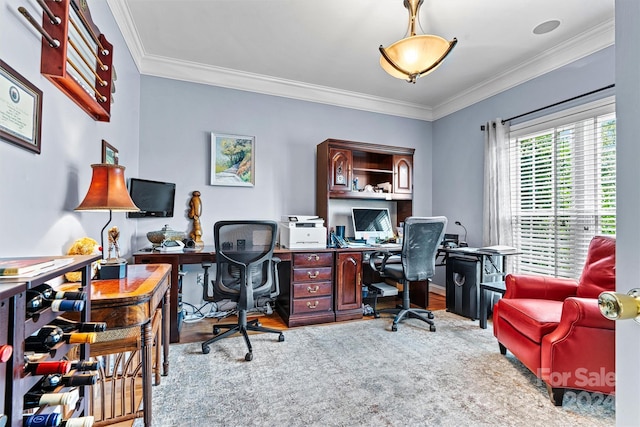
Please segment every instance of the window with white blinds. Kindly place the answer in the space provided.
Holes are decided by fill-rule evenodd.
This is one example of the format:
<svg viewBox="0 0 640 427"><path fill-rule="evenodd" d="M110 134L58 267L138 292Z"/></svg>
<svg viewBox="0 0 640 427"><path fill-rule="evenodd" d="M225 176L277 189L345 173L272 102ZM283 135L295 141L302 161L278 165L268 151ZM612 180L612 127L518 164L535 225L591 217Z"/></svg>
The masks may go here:
<svg viewBox="0 0 640 427"><path fill-rule="evenodd" d="M593 236L603 234L616 235L616 121L613 101L608 99L512 127L510 134L510 167L512 215L514 245L522 254L514 260L513 270L520 273L546 275L579 279L583 267L589 242Z"/></svg>

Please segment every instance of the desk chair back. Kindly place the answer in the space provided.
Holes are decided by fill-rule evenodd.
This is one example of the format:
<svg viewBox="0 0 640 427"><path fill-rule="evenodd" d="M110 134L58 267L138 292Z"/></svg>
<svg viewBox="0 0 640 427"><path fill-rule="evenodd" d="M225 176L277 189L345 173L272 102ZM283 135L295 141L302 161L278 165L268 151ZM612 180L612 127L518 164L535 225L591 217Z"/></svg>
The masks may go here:
<svg viewBox="0 0 640 427"><path fill-rule="evenodd" d="M438 217L410 217L405 220L404 229L404 238L401 258L404 272L404 278L409 281L423 281L432 278L435 273L435 260L438 248L443 238L447 224L447 218L443 216Z"/></svg>
<svg viewBox="0 0 640 427"><path fill-rule="evenodd" d="M253 360L253 352L248 331L273 333L278 335L278 341L284 341L284 334L279 330L263 327L257 319L247 320L247 312L256 307L257 298L265 296L274 297L279 293L277 264L281 261L273 256L276 241L277 223L271 221L242 220L238 221L219 221L214 226L214 234L216 254L216 278L214 282L214 300L218 301L227 298L237 302L237 314L238 320L236 324L215 324L213 328L213 337L202 343L202 353L209 353L211 344L239 332L243 337L248 350L245 356L245 361Z"/></svg>
<svg viewBox="0 0 640 427"><path fill-rule="evenodd" d="M277 224L272 221L261 221L247 220L245 221L219 221L214 226L214 234L216 254L216 276L214 284L214 300L221 300L227 298L238 301L238 309L253 309L256 297L278 293L277 278L274 274L274 269L271 264L276 240Z"/></svg>

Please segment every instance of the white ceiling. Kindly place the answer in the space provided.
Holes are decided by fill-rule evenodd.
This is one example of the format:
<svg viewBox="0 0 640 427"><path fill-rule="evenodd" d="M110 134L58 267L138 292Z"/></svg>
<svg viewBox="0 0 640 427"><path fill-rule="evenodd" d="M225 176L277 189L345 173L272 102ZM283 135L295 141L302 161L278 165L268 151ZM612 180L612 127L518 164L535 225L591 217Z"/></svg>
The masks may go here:
<svg viewBox="0 0 640 427"><path fill-rule="evenodd" d="M409 15L401 0L107 0L141 74L178 79L426 120L434 120L613 44L614 40L614 0L425 0L420 10L420 22L424 32L450 39L457 37L458 44L437 70L412 84L389 76L379 66L379 45L387 46L405 36ZM533 35L533 27L552 18L562 23L555 31L542 35Z"/></svg>

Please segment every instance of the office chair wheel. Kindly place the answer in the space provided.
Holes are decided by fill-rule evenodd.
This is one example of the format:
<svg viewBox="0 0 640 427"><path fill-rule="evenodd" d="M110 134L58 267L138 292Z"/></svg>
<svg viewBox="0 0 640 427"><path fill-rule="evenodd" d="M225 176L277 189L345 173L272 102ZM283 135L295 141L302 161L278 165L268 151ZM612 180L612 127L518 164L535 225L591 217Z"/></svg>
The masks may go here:
<svg viewBox="0 0 640 427"><path fill-rule="evenodd" d="M394 332L396 332L398 329L398 325L396 324L392 324L392 326L391 330Z"/></svg>
<svg viewBox="0 0 640 427"><path fill-rule="evenodd" d="M246 352L245 359L247 361L252 361L253 357L253 356L252 352L248 352L247 354Z"/></svg>
<svg viewBox="0 0 640 427"><path fill-rule="evenodd" d="M284 334L280 333L278 337L278 342L284 342L285 340Z"/></svg>
<svg viewBox="0 0 640 427"><path fill-rule="evenodd" d="M429 328L431 332L435 332L436 330L436 326L434 325L430 325L430 328Z"/></svg>
<svg viewBox="0 0 640 427"><path fill-rule="evenodd" d="M204 354L208 354L210 351L210 349L208 345L204 345L203 343L202 348L202 353Z"/></svg>
<svg viewBox="0 0 640 427"><path fill-rule="evenodd" d="M220 328L216 326L214 326L213 329L213 333L214 335L218 335L220 332Z"/></svg>
<svg viewBox="0 0 640 427"><path fill-rule="evenodd" d="M434 319L434 314L431 312L430 311L427 315L428 318L430 319Z"/></svg>

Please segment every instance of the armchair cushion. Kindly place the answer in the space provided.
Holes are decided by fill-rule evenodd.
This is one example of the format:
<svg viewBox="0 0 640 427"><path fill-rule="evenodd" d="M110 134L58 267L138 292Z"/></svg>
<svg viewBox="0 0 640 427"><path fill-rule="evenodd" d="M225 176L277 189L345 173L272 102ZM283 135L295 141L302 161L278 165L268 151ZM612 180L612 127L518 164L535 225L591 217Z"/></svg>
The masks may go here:
<svg viewBox="0 0 640 427"><path fill-rule="evenodd" d="M543 276L521 275L510 274L505 277L506 291L504 298L508 299L517 298L523 298L540 299L561 301L570 296L575 296L578 288L578 282L573 279L559 278Z"/></svg>
<svg viewBox="0 0 640 427"><path fill-rule="evenodd" d="M608 236L597 236L592 239L590 244L584 269L583 270L577 292L577 297L592 298L597 298L603 291L615 291L615 238Z"/></svg>
<svg viewBox="0 0 640 427"><path fill-rule="evenodd" d="M553 331L559 324L562 312L563 301L528 299L503 299L500 304L499 315L523 335L535 343L540 344L543 337Z"/></svg>

